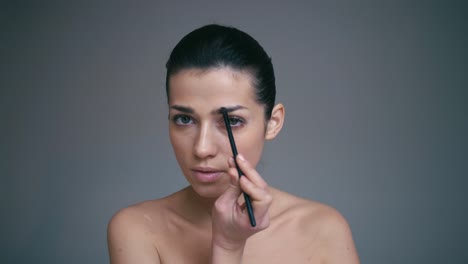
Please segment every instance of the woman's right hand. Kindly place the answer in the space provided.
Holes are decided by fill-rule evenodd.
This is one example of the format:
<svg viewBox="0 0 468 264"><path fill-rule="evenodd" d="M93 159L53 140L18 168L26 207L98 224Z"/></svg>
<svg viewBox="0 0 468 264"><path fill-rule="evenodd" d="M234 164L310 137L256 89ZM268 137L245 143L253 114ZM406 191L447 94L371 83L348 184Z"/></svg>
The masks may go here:
<svg viewBox="0 0 468 264"><path fill-rule="evenodd" d="M222 260L214 256L224 256L231 254L241 258L244 246L247 239L254 234L268 227L270 222L269 215L269 209L272 202L272 196L268 185L261 176L255 169L242 155L237 155L237 162L240 169L244 172L244 176L239 178L233 157L228 160L229 168L228 173L231 180L230 185L226 190L216 201L212 209L213 229L212 233L213 255L213 263L221 263L221 261L214 261L215 259ZM251 226L248 214L244 203L240 205L238 201L243 191L250 196L257 225L254 227ZM228 263L226 258L223 263Z"/></svg>

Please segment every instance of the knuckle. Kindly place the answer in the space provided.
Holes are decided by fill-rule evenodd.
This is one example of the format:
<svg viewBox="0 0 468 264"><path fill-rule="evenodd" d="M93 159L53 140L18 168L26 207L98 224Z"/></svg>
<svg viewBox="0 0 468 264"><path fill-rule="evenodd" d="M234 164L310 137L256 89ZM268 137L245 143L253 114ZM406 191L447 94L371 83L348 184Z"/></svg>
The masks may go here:
<svg viewBox="0 0 468 264"><path fill-rule="evenodd" d="M221 199L219 199L215 201L213 208L216 212L224 212L226 210L226 206L223 200Z"/></svg>
<svg viewBox="0 0 468 264"><path fill-rule="evenodd" d="M214 208L217 209L218 209L223 206L222 205L221 199L217 199L214 204Z"/></svg>
<svg viewBox="0 0 468 264"><path fill-rule="evenodd" d="M269 188L268 184L264 181L262 181L259 183L259 187L268 192L269 192Z"/></svg>
<svg viewBox="0 0 468 264"><path fill-rule="evenodd" d="M235 168L231 168L228 170L228 174L231 176L236 176L237 178L237 170Z"/></svg>
<svg viewBox="0 0 468 264"><path fill-rule="evenodd" d="M271 204L273 200L273 196L269 193L267 193L264 198L265 201L269 204Z"/></svg>
<svg viewBox="0 0 468 264"><path fill-rule="evenodd" d="M250 166L246 168L245 171L250 174L252 174L256 173L256 171L252 166L251 168Z"/></svg>

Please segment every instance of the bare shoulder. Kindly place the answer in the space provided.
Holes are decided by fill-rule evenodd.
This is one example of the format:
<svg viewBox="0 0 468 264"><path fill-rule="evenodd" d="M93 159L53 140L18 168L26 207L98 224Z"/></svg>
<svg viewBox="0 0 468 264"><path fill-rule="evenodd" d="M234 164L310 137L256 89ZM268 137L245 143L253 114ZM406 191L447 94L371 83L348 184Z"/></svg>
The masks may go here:
<svg viewBox="0 0 468 264"><path fill-rule="evenodd" d="M315 224L328 224L329 222L325 220L332 220L340 222L345 221L342 215L335 209L325 204L315 201L299 197L286 192L275 189L274 192L274 198L277 205L277 210L281 215L288 216L294 216L295 219L310 222L312 221Z"/></svg>
<svg viewBox="0 0 468 264"><path fill-rule="evenodd" d="M297 236L305 239L312 250L320 252L320 259L324 260L328 263L359 263L359 259L357 253L352 236L350 227L346 219L339 211L334 208L322 203L298 197L284 192L280 192L280 196L284 201L281 202L283 208L284 220L294 224L294 232Z"/></svg>
<svg viewBox="0 0 468 264"><path fill-rule="evenodd" d="M136 204L120 210L110 219L107 232L108 246L111 263L160 263L158 249L155 238L155 228L158 225L154 221L159 218L154 216L154 212L161 212L164 207L162 200L153 200Z"/></svg>

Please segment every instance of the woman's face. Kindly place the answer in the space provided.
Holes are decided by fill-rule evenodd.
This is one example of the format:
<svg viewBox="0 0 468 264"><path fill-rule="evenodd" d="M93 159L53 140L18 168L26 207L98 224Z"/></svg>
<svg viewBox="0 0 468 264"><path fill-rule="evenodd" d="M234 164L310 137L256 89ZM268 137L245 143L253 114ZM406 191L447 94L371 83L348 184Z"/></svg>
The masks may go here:
<svg viewBox="0 0 468 264"><path fill-rule="evenodd" d="M221 107L236 109L229 113L230 121L238 152L243 155L255 166L260 159L265 139L265 131L264 106L256 102L250 74L246 72L234 70L226 67L205 70L195 69L183 70L170 77L169 116L169 129L170 139L178 162L184 175L198 194L207 198L215 198L221 195L229 185L228 166L228 158L233 156L223 118L219 111Z"/></svg>

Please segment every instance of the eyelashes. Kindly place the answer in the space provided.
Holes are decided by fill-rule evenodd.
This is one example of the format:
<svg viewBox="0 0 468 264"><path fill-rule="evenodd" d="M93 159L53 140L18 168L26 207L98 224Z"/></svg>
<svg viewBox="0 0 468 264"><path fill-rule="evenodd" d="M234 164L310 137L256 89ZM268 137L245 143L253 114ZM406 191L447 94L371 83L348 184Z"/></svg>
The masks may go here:
<svg viewBox="0 0 468 264"><path fill-rule="evenodd" d="M174 115L171 119L174 124L180 126L187 126L194 125L198 123L196 119L195 119L189 115L183 114L176 114L178 115ZM229 116L229 121L230 125L234 130L234 128L238 128L244 126L246 122L243 118L235 116ZM225 130L225 125L222 116L217 122L219 126L222 126Z"/></svg>
<svg viewBox="0 0 468 264"><path fill-rule="evenodd" d="M245 121L241 118L233 116L229 116L229 123L231 127L237 127L241 126L245 124ZM223 124L224 126L224 122L223 120Z"/></svg>
<svg viewBox="0 0 468 264"><path fill-rule="evenodd" d="M193 118L188 115L177 114L179 115L174 115L172 118L172 120L174 124L184 126L194 124L194 122Z"/></svg>

